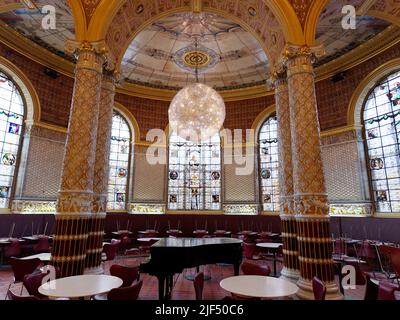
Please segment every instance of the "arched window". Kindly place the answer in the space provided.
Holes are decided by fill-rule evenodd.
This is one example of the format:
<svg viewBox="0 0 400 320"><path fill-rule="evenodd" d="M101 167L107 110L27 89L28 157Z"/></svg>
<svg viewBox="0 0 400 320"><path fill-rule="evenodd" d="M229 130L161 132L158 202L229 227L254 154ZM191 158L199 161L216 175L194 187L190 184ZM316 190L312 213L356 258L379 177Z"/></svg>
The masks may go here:
<svg viewBox="0 0 400 320"><path fill-rule="evenodd" d="M279 211L279 194L278 151L277 126L277 119L275 115L273 115L266 119L261 128L259 134L259 172L261 192L261 199L263 207L263 211Z"/></svg>
<svg viewBox="0 0 400 320"><path fill-rule="evenodd" d="M200 143L195 143L189 142L172 133L170 137L169 146L169 161L168 184L168 209L173 210L221 210L221 140L218 134L209 139L209 141Z"/></svg>
<svg viewBox="0 0 400 320"><path fill-rule="evenodd" d="M20 143L22 139L25 109L23 100L20 91L11 79L6 75L0 72L0 158L0 208L8 208L10 204L10 199L13 193L14 183L14 178L16 174L16 166L19 155Z"/></svg>
<svg viewBox="0 0 400 320"><path fill-rule="evenodd" d="M108 199L108 210L126 210L126 206L128 197L131 154L132 154L131 150L132 134L128 123L122 115L116 111L114 111L112 125L111 145L109 163L109 176Z"/></svg>
<svg viewBox="0 0 400 320"><path fill-rule="evenodd" d="M368 151L368 163L373 193L376 205L377 212L400 212L400 147L399 143L400 135L400 71L387 77L374 88L365 102L363 115L365 134Z"/></svg>

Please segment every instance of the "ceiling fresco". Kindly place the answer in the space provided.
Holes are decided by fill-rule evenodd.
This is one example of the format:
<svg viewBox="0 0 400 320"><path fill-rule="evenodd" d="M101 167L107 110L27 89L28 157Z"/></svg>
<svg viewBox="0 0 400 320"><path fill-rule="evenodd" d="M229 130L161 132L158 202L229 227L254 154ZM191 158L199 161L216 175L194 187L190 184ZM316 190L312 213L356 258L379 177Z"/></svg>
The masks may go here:
<svg viewBox="0 0 400 320"><path fill-rule="evenodd" d="M199 81L221 90L241 88L264 84L268 78L269 66L267 56L253 36L236 23L214 14L206 13L197 14L189 13L179 13L161 19L146 28L136 37L128 48L123 59L121 72L127 82L157 88L177 90L189 83L196 82L196 72ZM341 10L348 0L332 0L321 15L317 30L317 41L324 44L327 54L316 65L322 65L348 52L369 40L387 28L390 23L368 16L358 17L356 29L343 30L341 22L343 17ZM39 0L35 2L38 8L45 4L51 4L56 7L57 17L57 28L53 30L43 30L41 26L43 15L39 10L20 9L0 15L0 20L31 40L52 52L69 60L74 58L63 53L65 40L74 38L74 23L70 8L65 0Z"/></svg>

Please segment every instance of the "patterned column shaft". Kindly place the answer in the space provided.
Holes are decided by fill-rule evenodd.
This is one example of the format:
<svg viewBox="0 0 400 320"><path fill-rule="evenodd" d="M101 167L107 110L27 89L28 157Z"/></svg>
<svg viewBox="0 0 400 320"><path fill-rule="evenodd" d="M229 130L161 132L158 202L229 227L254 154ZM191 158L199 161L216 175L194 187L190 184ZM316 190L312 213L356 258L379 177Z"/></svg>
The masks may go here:
<svg viewBox="0 0 400 320"><path fill-rule="evenodd" d="M92 212L93 190L93 184L99 103L104 59L90 43L83 43L77 51L79 56L76 67L74 89L67 136L61 181L61 189L58 194L55 234L52 258L52 263L60 269L62 277L83 274L85 265L88 221Z"/></svg>
<svg viewBox="0 0 400 320"><path fill-rule="evenodd" d="M278 124L278 136L279 166L280 167L279 174L280 198L280 212L282 231L284 267L281 273L283 277L293 281L297 281L299 276L299 270L296 221L293 209L293 172L292 159L290 121L288 84L286 77L286 72L275 75L275 91L276 109Z"/></svg>
<svg viewBox="0 0 400 320"><path fill-rule="evenodd" d="M101 95L99 108L98 123L96 151L96 159L94 167L94 181L93 190L94 194L93 207L93 215L89 225L89 235L87 248L86 269L86 273L97 273L101 268L101 257L103 245L103 238L107 206L109 167L109 160L111 141L112 123L114 102L115 90L115 76L107 72L103 75Z"/></svg>
<svg viewBox="0 0 400 320"><path fill-rule="evenodd" d="M292 142L293 177L294 193L294 208L296 216L297 226L298 252L300 267L300 279L298 283L299 289L298 296L302 298L313 298L311 281L315 275L325 282L328 288L327 297L331 299L341 298L335 281L332 254L332 249L329 226L329 207L325 184L321 153L320 129L317 111L314 76L312 64L312 53L309 47L296 48L292 47L287 52L288 59L286 63L288 75L290 106L290 115Z"/></svg>

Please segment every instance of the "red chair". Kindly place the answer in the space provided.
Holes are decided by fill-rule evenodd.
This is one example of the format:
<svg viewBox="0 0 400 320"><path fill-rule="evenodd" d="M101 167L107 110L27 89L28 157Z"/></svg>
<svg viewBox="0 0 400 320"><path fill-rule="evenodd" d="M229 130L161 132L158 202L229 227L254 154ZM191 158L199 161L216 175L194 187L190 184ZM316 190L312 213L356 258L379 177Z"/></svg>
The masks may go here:
<svg viewBox="0 0 400 320"><path fill-rule="evenodd" d="M262 258L261 257L259 254L259 251L255 243L251 243L243 242L243 253L246 259L254 260L258 260Z"/></svg>
<svg viewBox="0 0 400 320"><path fill-rule="evenodd" d="M9 300L22 301L34 301L41 300L38 297L34 296L19 296L15 294L10 290L8 290L6 295Z"/></svg>
<svg viewBox="0 0 400 320"><path fill-rule="evenodd" d="M39 236L38 241L38 243L33 247L33 251L36 253L40 253L49 252L50 248L49 238L46 236Z"/></svg>
<svg viewBox="0 0 400 320"><path fill-rule="evenodd" d="M399 290L400 290L400 286L394 283L387 281L381 281L379 284L378 292L378 296L377 300L396 300L395 296L395 292Z"/></svg>
<svg viewBox="0 0 400 320"><path fill-rule="evenodd" d="M392 248L391 252L390 253L390 258L391 266L394 272L396 277L398 280L399 282L400 274L400 248Z"/></svg>
<svg viewBox="0 0 400 320"><path fill-rule="evenodd" d="M324 282L318 278L316 277L314 277L312 281L312 285L313 289L314 297L315 300L325 300L326 294L327 289Z"/></svg>
<svg viewBox="0 0 400 320"><path fill-rule="evenodd" d="M207 236L208 232L207 230L195 230L194 233L196 238L203 238Z"/></svg>
<svg viewBox="0 0 400 320"><path fill-rule="evenodd" d="M122 283L121 288L124 287L128 287L132 285L132 284L135 280L139 280L139 268L137 267L130 267L118 265L112 265L110 268L110 274L119 278L123 280L123 285Z"/></svg>
<svg viewBox="0 0 400 320"><path fill-rule="evenodd" d="M106 261L114 260L117 254L120 242L118 241L119 242L111 243L107 243L103 245L103 251L106 255Z"/></svg>
<svg viewBox="0 0 400 320"><path fill-rule="evenodd" d="M271 270L269 266L267 265L259 265L259 264L246 261L242 263L241 268L242 271L244 275L251 275L268 276L271 274Z"/></svg>
<svg viewBox="0 0 400 320"><path fill-rule="evenodd" d="M137 300L141 289L143 284L142 280L129 287L119 288L117 288L112 290L108 293L107 298L109 300Z"/></svg>
<svg viewBox="0 0 400 320"><path fill-rule="evenodd" d="M195 291L196 299L197 300L203 300L203 296L204 280L204 273L202 272L198 272L195 276L193 282Z"/></svg>
<svg viewBox="0 0 400 320"><path fill-rule="evenodd" d="M30 296L34 296L40 299L44 299L49 298L39 293L38 289L42 284L43 280L47 275L47 273L32 273L32 274L24 276L23 284L24 286L27 290Z"/></svg>
<svg viewBox="0 0 400 320"><path fill-rule="evenodd" d="M18 239L10 239L11 244L4 249L4 257L7 258L13 257L17 257L21 255L21 247Z"/></svg>
<svg viewBox="0 0 400 320"><path fill-rule="evenodd" d="M37 258L33 259L25 259L27 260L19 259L11 256L10 261L10 265L11 265L14 276L14 278L13 282L9 284L8 290L9 290L12 284L20 283L22 284L21 289L21 295L22 293L23 287L23 283L25 275L28 275L33 273L37 267L41 264L41 260Z"/></svg>
<svg viewBox="0 0 400 320"><path fill-rule="evenodd" d="M340 239L336 239L334 242L334 247L333 254L341 255L345 255L346 251L346 244L344 240Z"/></svg>

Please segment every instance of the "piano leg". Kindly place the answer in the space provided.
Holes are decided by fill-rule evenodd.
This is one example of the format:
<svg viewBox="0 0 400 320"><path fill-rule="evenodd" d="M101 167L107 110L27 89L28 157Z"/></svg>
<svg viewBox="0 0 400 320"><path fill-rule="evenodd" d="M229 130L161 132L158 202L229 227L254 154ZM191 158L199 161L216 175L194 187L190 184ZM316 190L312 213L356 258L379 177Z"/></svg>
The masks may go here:
<svg viewBox="0 0 400 320"><path fill-rule="evenodd" d="M241 262L237 262L235 263L234 264L234 275L237 276L239 275L239 271Z"/></svg>
<svg viewBox="0 0 400 320"><path fill-rule="evenodd" d="M166 278L165 277L160 275L161 276L157 276L158 280L159 288L159 300L165 300L165 293L164 289L165 289L164 287Z"/></svg>

